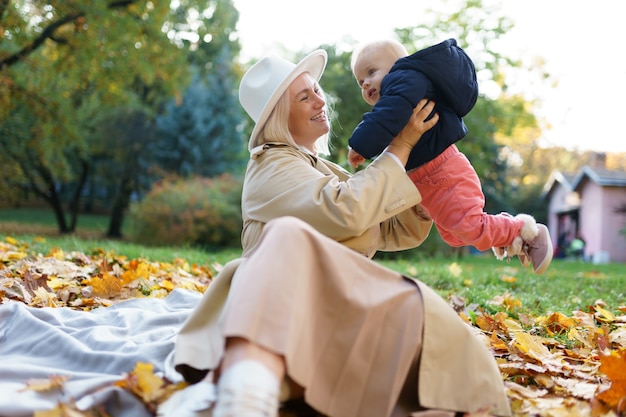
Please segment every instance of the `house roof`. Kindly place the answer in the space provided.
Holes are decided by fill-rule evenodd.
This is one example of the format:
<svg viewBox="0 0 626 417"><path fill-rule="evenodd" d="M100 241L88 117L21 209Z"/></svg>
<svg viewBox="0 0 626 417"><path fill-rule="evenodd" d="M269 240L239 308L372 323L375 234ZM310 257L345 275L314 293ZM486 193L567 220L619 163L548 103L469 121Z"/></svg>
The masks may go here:
<svg viewBox="0 0 626 417"><path fill-rule="evenodd" d="M545 199L549 196L556 187L560 185L570 191L572 190L572 181L576 178L576 174L565 174L558 170L554 170L551 174L548 180L544 186L541 194L541 198Z"/></svg>
<svg viewBox="0 0 626 417"><path fill-rule="evenodd" d="M626 187L626 171L613 170L609 170L602 168L593 168L585 165L571 183L571 189L576 190L586 178L601 186Z"/></svg>

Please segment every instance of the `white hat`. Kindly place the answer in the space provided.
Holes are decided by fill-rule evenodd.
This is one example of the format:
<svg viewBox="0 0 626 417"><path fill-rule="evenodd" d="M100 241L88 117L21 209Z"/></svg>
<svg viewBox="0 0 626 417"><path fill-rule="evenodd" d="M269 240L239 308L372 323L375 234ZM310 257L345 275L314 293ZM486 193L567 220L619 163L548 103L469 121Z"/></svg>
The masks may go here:
<svg viewBox="0 0 626 417"><path fill-rule="evenodd" d="M250 151L255 146L258 133L262 129L278 100L287 89L294 79L303 73L308 72L317 82L323 73L327 60L327 53L320 49L309 54L296 64L277 56L268 56L255 63L243 76L239 90L239 101L248 114L256 123L250 137L248 147Z"/></svg>

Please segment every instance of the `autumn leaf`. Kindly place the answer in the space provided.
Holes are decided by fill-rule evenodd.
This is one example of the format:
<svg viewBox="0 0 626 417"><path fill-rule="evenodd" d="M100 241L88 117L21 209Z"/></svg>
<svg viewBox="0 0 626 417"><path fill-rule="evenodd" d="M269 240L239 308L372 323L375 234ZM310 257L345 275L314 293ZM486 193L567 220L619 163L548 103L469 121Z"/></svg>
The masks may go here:
<svg viewBox="0 0 626 417"><path fill-rule="evenodd" d="M604 354L600 358L601 365L599 371L607 376L611 382L609 388L601 392L596 396L599 400L616 409L620 406L626 406L626 348L619 351L612 351L608 354Z"/></svg>
<svg viewBox="0 0 626 417"><path fill-rule="evenodd" d="M66 380L70 378L67 376L61 376L55 375L45 379L35 379L27 381L26 386L19 391L34 391L41 392L62 389Z"/></svg>
<svg viewBox="0 0 626 417"><path fill-rule="evenodd" d="M512 346L516 350L532 359L542 363L553 358L553 355L543 343L541 338L524 332L516 332L513 336Z"/></svg>
<svg viewBox="0 0 626 417"><path fill-rule="evenodd" d="M552 333L560 333L564 332L578 324L578 323L575 319L568 317L561 313L555 312L548 317L542 324Z"/></svg>
<svg viewBox="0 0 626 417"><path fill-rule="evenodd" d="M183 388L186 384L185 383L177 384L173 384L154 373L154 367L151 363L138 362L135 367L126 377L114 384L131 392L141 399L148 409L154 411L158 405L167 399L175 391Z"/></svg>
<svg viewBox="0 0 626 417"><path fill-rule="evenodd" d="M609 311L599 305L595 305L594 308L596 312L596 318L601 321L610 323L615 321L616 319L614 315Z"/></svg>
<svg viewBox="0 0 626 417"><path fill-rule="evenodd" d="M103 410L99 409L95 411L89 410L83 411L78 409L74 404L70 402L71 403L63 403L59 404L54 408L50 410L41 410L33 412L33 417L112 417Z"/></svg>

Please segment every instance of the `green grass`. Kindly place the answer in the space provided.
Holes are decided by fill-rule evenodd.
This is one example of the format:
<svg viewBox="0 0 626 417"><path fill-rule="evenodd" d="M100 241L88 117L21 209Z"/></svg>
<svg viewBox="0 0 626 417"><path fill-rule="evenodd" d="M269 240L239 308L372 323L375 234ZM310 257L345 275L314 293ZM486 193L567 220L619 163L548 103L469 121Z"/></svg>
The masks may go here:
<svg viewBox="0 0 626 417"><path fill-rule="evenodd" d="M576 261L555 259L548 270L542 275L537 275L532 272L532 268L522 268L517 258L511 259L510 263L499 261L488 254L478 256L465 256L459 260L437 259L413 261L409 260L381 261L385 266L419 279L435 289L446 298L456 295L464 298L468 304L475 303L492 310L501 310L491 302L507 294L519 300L522 305L520 312L536 315L546 314L557 311L568 314L575 310L586 311L600 300L607 304L609 309L615 311L617 307L626 305L626 265L617 263L597 265Z"/></svg>
<svg viewBox="0 0 626 417"><path fill-rule="evenodd" d="M414 260L408 255L401 259L392 260L382 259L376 261L394 270L419 279L431 286L445 298L456 296L462 297L469 304L477 304L489 310L502 310L492 302L508 294L521 302L522 306L517 312L539 315L557 311L568 314L575 310L586 310L601 300L613 311L626 304L626 265L617 263L597 265L575 261L555 259L546 273L537 277L530 269L522 268L516 257L509 262L496 260L492 255L464 256L457 260L439 258ZM229 249L210 251L189 247L149 247L118 240L106 240L101 237L108 221L106 217L81 215L76 235L60 235L56 233L54 217L50 213L46 215L40 210L14 210L0 210L0 239L4 240L7 234L29 244L29 252L46 254L54 247L67 251L80 251L88 254L100 249L131 258L141 258L154 261L170 262L175 258L182 258L200 265L223 264L240 254L240 249ZM44 236L45 241L41 241L37 236Z"/></svg>
<svg viewBox="0 0 626 417"><path fill-rule="evenodd" d="M52 230L57 229L57 222L53 211L49 209L27 208L16 208L12 209L4 209L0 210L0 223L15 223L23 225L48 227ZM87 231L105 233L108 227L109 216L86 214L79 214L77 222L77 229Z"/></svg>
<svg viewBox="0 0 626 417"><path fill-rule="evenodd" d="M617 307L626 305L626 267L622 264L595 265L576 261L555 260L545 274L538 276L529 269L522 268L516 258L507 263L488 256L465 256L458 260L434 259L414 261L410 259L376 261L394 270L419 279L431 286L445 298L456 296L462 297L468 304L477 304L490 311L502 310L503 306L494 305L493 301L507 294L521 302L522 306L516 311L520 314L542 315L557 311L570 315L575 309L586 311L599 300L604 301L610 310L615 311ZM131 243L111 240L83 239L73 236L48 237L42 238L35 235L10 235L28 245L28 252L45 254L55 247L67 251L78 251L89 254L97 250L103 250L132 259L141 258L153 261L171 262L174 258L182 258L200 265L223 264L240 254L239 249L227 249L208 252L200 249L185 247L148 247ZM0 239L5 240L7 234L0 233Z"/></svg>
<svg viewBox="0 0 626 417"><path fill-rule="evenodd" d="M70 235L66 236L43 236L31 234L12 234L0 233L0 240L4 241L8 235L28 245L27 253L34 255L38 254L47 255L54 247L66 252L79 251L89 255L103 250L119 256L124 256L130 259L140 258L151 261L171 262L178 257L199 265L210 265L216 262L222 264L235 257L239 256L241 251L237 249L225 249L213 252L209 252L198 248L184 247L170 247L166 246L150 247L123 241L99 239L85 239Z"/></svg>

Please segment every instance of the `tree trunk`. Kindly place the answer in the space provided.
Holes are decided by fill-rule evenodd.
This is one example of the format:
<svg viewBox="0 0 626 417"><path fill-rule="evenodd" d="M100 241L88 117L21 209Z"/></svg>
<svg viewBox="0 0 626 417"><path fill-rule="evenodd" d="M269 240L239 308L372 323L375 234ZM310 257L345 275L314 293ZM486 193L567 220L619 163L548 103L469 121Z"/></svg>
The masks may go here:
<svg viewBox="0 0 626 417"><path fill-rule="evenodd" d="M79 210L80 197L88 176L89 170L89 164L84 160L80 161L81 170L78 182L74 191L69 207L71 218L69 230L73 233L76 229Z"/></svg>
<svg viewBox="0 0 626 417"><path fill-rule="evenodd" d="M31 185L31 190L44 199L52 208L55 214L59 231L62 234L67 234L72 232L68 227L61 202L55 186L54 178L48 169L42 165L39 165L33 168L39 173L39 176L45 184L45 189L38 188L35 180L27 174L27 176Z"/></svg>
<svg viewBox="0 0 626 417"><path fill-rule="evenodd" d="M131 195L134 189L133 184L132 175L127 174L120 180L119 191L116 196L112 209L109 223L109 227L106 236L110 238L120 238L123 236L122 231L122 227L124 218L124 214L129 205Z"/></svg>
<svg viewBox="0 0 626 417"><path fill-rule="evenodd" d="M59 231L59 233L64 234L68 234L73 231L68 227L65 217L64 211L60 200L55 188L54 189L54 184L48 184L48 193L44 195L44 199L50 204L55 214Z"/></svg>

